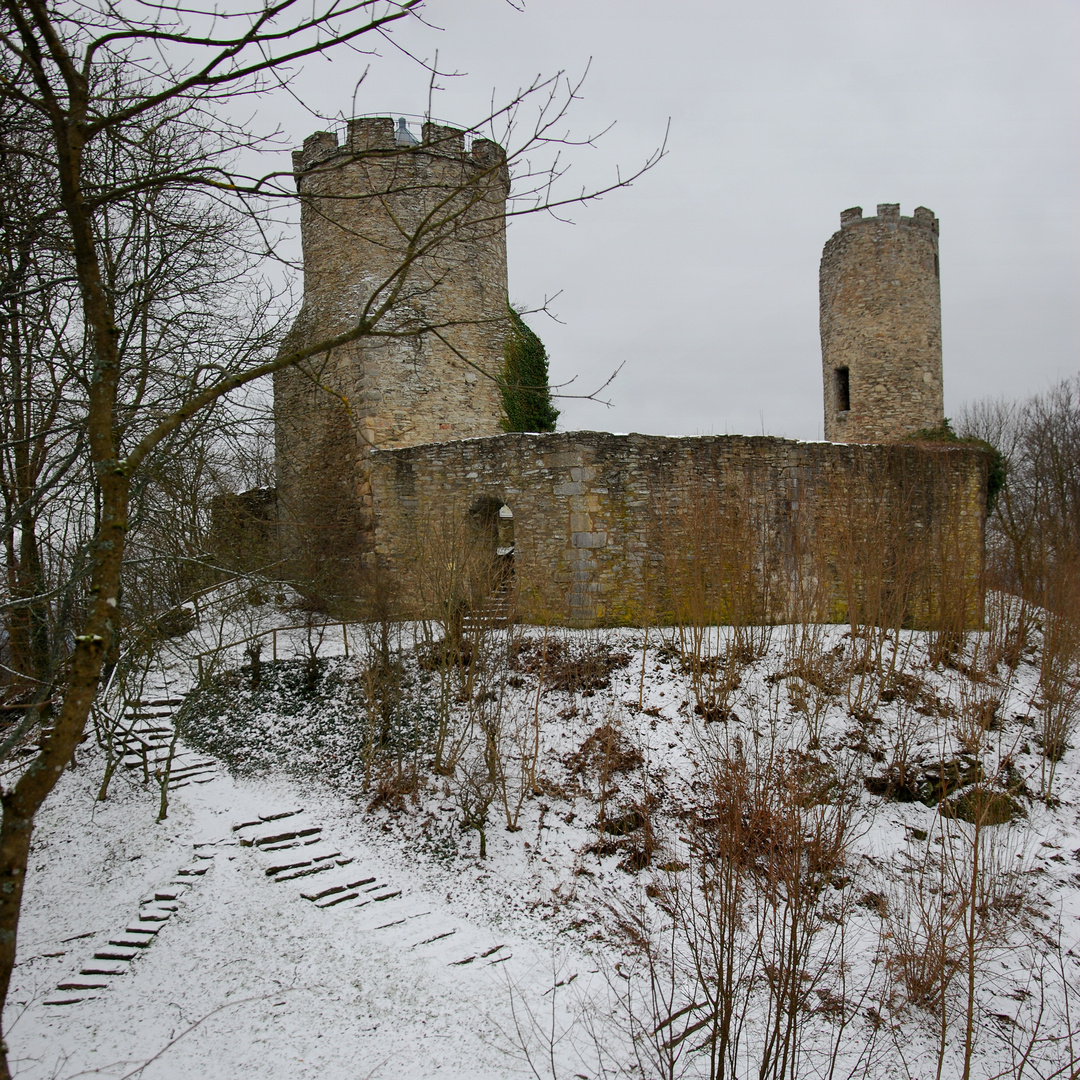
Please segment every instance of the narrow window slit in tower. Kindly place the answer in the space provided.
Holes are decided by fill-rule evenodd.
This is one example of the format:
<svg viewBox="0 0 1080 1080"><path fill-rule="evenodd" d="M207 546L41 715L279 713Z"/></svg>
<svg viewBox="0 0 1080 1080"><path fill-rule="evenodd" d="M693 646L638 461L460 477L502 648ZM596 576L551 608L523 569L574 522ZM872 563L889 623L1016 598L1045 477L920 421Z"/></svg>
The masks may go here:
<svg viewBox="0 0 1080 1080"><path fill-rule="evenodd" d="M850 386L849 367L835 368L835 380L837 411L842 412L850 411Z"/></svg>
<svg viewBox="0 0 1080 1080"><path fill-rule="evenodd" d="M940 267L939 256L935 254L934 257L934 269L935 277L940 278Z"/></svg>

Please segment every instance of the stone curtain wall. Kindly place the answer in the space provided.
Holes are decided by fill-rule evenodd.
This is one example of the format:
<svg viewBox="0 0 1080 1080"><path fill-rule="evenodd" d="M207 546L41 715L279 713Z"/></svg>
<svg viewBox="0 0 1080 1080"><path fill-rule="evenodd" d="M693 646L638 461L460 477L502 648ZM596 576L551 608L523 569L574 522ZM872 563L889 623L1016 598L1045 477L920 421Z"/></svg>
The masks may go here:
<svg viewBox="0 0 1080 1080"><path fill-rule="evenodd" d="M977 620L983 553L987 461L981 452L965 447L917 445L843 445L733 436L682 438L578 432L543 435L522 434L380 451L371 455L371 483L376 512L376 547L380 564L407 612L415 614L439 601L424 582L447 582L467 572L459 538L470 535L467 523L499 503L513 512L515 594L519 613L528 621L591 625L673 621L676 616L705 619L874 618L889 603L902 603L907 622L924 622L945 602L960 603L965 621Z"/></svg>
<svg viewBox="0 0 1080 1080"><path fill-rule="evenodd" d="M282 348L309 345L353 328L367 307L393 297L392 309L369 336L274 376L277 486L285 552L307 578L312 568L335 563L340 593L355 591L356 583L341 579L342 568L358 569L361 552L371 549L371 495L366 462L371 447L409 445L498 434L502 412L499 384L507 310L505 206L509 182L502 148L477 138L467 153L462 131L425 123L420 146L398 146L391 118L351 120L343 146L332 133L315 132L293 158L300 197L304 269L304 305Z"/></svg>
<svg viewBox="0 0 1080 1080"><path fill-rule="evenodd" d="M879 442L897 439L918 429L937 427L944 418L938 242L939 224L932 211L920 206L911 217L901 217L897 204L878 205L878 216L864 218L860 207L842 212L840 229L825 245L820 268L820 326L822 346L826 440L842 442ZM850 408L843 410L838 372L846 370Z"/></svg>

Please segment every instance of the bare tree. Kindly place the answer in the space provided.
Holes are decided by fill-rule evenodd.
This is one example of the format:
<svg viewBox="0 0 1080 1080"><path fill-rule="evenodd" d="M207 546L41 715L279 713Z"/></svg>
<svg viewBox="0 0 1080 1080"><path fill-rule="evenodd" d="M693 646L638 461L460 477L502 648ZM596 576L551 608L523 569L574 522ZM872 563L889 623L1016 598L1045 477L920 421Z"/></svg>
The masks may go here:
<svg viewBox="0 0 1080 1080"><path fill-rule="evenodd" d="M1048 580L1064 562L1075 564L1080 558L1080 374L1020 403L986 400L969 405L960 416L961 432L984 439L999 450L1006 462L1006 481L988 523L994 575L999 585L1039 603Z"/></svg>
<svg viewBox="0 0 1080 1080"><path fill-rule="evenodd" d="M194 420L234 392L280 369L326 354L331 348L380 333L421 333L434 328L406 325L394 316L411 263L442 241L451 220L407 247L393 279L336 336L272 355L230 332L246 312L226 302L205 306L194 338L208 346L171 352L163 371L156 349L145 350L147 326L124 322L123 281L114 275L115 252L143 245L147 281L159 273L155 232L146 207L179 199L200 201L207 215L241 213L261 222L267 203L294 197L278 174L242 176L231 166L239 152L270 148L249 126L228 121L228 100L277 88L304 59L384 38L399 22L420 17L421 0L372 0L260 3L221 14L169 3L129 9L101 0L4 0L0 8L0 96L7 116L28 115L44 137L39 150L25 151L41 172L52 203L45 213L64 255L75 351L71 358L79 395L58 394L72 409L69 439L44 443L44 466L34 481L39 486L58 470L64 452L88 475L85 542L78 572L78 601L54 630L60 703L48 738L3 791L0 833L0 1004L5 999L13 966L24 878L35 815L72 758L123 624L121 592L134 497L153 480L154 464L165 449L181 445ZM534 83L486 119L512 136L524 105L536 101L535 120L506 151L520 200L510 213L548 211L597 196L601 191L559 196L556 185L562 174L557 151L577 88L560 78ZM135 170L105 168L112 154L119 165L160 132L187 134L186 154L144 158ZM27 577L17 587L31 626L34 608L24 595L41 596L32 556L17 563ZM47 349L26 341L45 380L56 370ZM182 320L191 313L183 297L162 297L159 308ZM244 274L243 245L233 247L238 275ZM0 1050L0 1079L10 1075L5 1051ZM195 265L205 256L196 243L190 254ZM625 185L635 176L616 178L606 190ZM551 149L547 166L529 165ZM446 205L460 208L467 200L450 198ZM16 492L14 510L27 502ZM23 542L14 527L10 543Z"/></svg>

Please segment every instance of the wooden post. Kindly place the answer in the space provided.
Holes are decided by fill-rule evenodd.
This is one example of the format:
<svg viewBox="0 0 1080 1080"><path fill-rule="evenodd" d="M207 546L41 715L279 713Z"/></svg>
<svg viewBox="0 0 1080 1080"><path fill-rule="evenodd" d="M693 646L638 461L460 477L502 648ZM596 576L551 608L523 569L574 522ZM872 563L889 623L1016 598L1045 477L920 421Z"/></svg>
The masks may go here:
<svg viewBox="0 0 1080 1080"><path fill-rule="evenodd" d="M346 658L349 656L349 646L346 623L342 623L344 650L344 654Z"/></svg>
<svg viewBox="0 0 1080 1080"><path fill-rule="evenodd" d="M272 633L272 646L273 660L276 664L277 660L277 630L275 627Z"/></svg>

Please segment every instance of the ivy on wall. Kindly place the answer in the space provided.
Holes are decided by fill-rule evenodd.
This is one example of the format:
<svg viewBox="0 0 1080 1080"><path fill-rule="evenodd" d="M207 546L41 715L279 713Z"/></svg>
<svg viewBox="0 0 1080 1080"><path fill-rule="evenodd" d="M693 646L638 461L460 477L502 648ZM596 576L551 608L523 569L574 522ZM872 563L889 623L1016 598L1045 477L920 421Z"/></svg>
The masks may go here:
<svg viewBox="0 0 1080 1080"><path fill-rule="evenodd" d="M554 432L559 411L553 406L549 384L547 352L539 337L531 330L513 307L509 307L509 330L504 347L504 365L502 375L502 393L504 413L503 427L506 432Z"/></svg>

